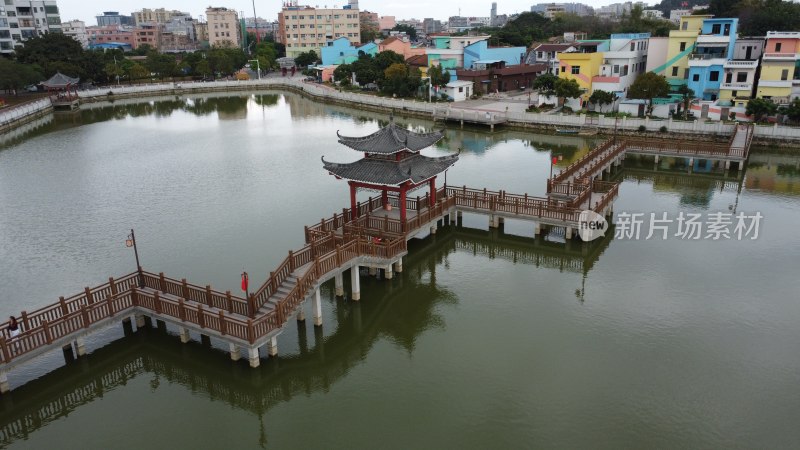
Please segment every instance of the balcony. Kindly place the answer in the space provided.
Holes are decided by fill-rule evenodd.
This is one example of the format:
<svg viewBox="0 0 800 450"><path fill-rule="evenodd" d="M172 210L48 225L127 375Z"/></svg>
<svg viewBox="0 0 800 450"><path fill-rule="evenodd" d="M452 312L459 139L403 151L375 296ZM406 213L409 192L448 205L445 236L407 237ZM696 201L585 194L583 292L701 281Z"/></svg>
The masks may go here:
<svg viewBox="0 0 800 450"><path fill-rule="evenodd" d="M796 53L764 53L763 58L764 60L785 61L793 61L799 58Z"/></svg>
<svg viewBox="0 0 800 450"><path fill-rule="evenodd" d="M718 43L724 43L726 44L731 42L732 36L728 35L728 36L716 34L702 34L697 37L697 45L699 46L703 44Z"/></svg>
<svg viewBox="0 0 800 450"><path fill-rule="evenodd" d="M758 65L758 60L731 60L725 62L724 67L727 68L751 68L755 69Z"/></svg>
<svg viewBox="0 0 800 450"><path fill-rule="evenodd" d="M763 80L763 79L759 81L759 87L764 87L785 88L792 88L792 80Z"/></svg>
<svg viewBox="0 0 800 450"><path fill-rule="evenodd" d="M800 32L788 32L770 31L766 33L768 39L772 38L779 39L800 39Z"/></svg>
<svg viewBox="0 0 800 450"><path fill-rule="evenodd" d="M689 67L705 67L713 65L718 65L722 66L728 61L725 54L706 54L694 53L689 55Z"/></svg>
<svg viewBox="0 0 800 450"><path fill-rule="evenodd" d="M719 89L736 90L752 90L753 85L749 82L733 82L729 83L723 83Z"/></svg>

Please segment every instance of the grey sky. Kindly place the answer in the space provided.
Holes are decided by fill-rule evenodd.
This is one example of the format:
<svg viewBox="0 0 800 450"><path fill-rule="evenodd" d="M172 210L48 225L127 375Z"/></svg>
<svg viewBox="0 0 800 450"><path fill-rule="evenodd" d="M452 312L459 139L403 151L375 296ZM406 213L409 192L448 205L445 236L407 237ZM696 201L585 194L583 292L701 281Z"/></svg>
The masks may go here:
<svg viewBox="0 0 800 450"><path fill-rule="evenodd" d="M146 7L173 9L190 12L194 18L204 14L205 8L210 5L230 8L244 12L246 16L252 17L253 5L251 0L217 0L200 2L196 0L162 0L154 2L145 2L130 0L121 0L97 2L91 2L84 0L58 0L62 20L81 19L88 25L96 25L95 16L105 11L118 11L124 15ZM377 11L380 15L394 15L399 19L432 17L442 19L459 14L459 7L463 16L489 16L492 1L482 0L469 0L436 2L428 0L391 0L387 2L376 0L360 0L359 5L361 10ZM529 11L532 4L547 2L542 0L515 0L503 1L498 2L498 14L508 14ZM256 0L256 12L260 17L276 20L282 2L278 0ZM299 4L308 4L312 6L342 6L348 2L344 0L321 0L306 1L300 0ZM621 0L602 0L583 2L595 7L623 1Z"/></svg>

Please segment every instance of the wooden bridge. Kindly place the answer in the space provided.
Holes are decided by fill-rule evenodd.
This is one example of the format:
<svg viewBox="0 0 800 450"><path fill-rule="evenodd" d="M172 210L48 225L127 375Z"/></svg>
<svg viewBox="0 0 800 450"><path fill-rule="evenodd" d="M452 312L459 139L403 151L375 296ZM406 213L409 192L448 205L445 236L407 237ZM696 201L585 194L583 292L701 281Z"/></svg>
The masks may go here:
<svg viewBox="0 0 800 450"><path fill-rule="evenodd" d="M188 342L190 329L208 338L213 337L229 344L231 359L238 360L245 348L252 368L259 366L261 346L266 346L269 355L277 355L277 337L290 318L305 319L301 303L311 301L315 325L322 326L320 284L334 278L337 296L344 294L343 275L350 271L352 300L360 300L360 269L384 270L386 279L391 279L394 272L402 272L402 261L407 252L407 241L422 233L436 233L438 226L449 223L464 212L488 215L490 227L498 227L506 218L532 222L535 234L542 233L542 227L563 227L567 240L572 238L583 210L590 209L602 215L610 215L620 184L598 180L602 173L621 163L626 151L662 154L681 151L670 146L611 138L548 181L546 198L475 188L445 186L437 190L433 202L429 196L405 199L409 216L402 222L397 214L400 198L389 195L389 202L395 209L386 211L380 198L370 199L305 229L305 247L289 253L256 292L245 298L187 282L142 270L116 278L40 309L21 313L22 334L9 340L8 322L0 326L0 391L9 391L7 373L17 365L57 348L84 355L86 335L109 324L134 320L141 327L147 318L178 326L181 341ZM738 127L724 156L717 147L691 148L696 157L727 157L726 161L746 158L752 138L752 127Z"/></svg>

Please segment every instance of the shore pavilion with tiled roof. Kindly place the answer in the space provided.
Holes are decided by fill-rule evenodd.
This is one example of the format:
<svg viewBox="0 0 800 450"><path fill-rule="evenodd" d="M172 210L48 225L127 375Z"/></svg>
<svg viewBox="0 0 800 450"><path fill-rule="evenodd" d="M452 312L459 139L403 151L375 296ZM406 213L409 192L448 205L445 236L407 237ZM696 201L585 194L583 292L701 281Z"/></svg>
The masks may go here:
<svg viewBox="0 0 800 450"><path fill-rule="evenodd" d="M429 157L419 154L420 151L437 143L444 136L441 131L426 133L416 133L399 126L391 119L389 125L365 137L350 137L337 134L340 143L365 154L363 159L350 163L337 163L329 162L322 158L324 168L339 179L347 179L350 187L351 210L354 217L358 215L356 193L358 188L373 189L381 192L384 209L390 209L388 192L396 192L399 197L400 221L406 221L406 197L408 192L428 184L431 204L436 203L436 177L455 163L458 159L458 154L436 157Z"/></svg>

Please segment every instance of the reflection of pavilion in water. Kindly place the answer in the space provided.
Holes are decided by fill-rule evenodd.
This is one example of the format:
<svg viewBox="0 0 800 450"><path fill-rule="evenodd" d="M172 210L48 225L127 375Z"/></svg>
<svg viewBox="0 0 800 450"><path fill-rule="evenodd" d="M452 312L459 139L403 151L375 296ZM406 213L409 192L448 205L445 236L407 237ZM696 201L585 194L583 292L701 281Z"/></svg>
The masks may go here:
<svg viewBox="0 0 800 450"><path fill-rule="evenodd" d="M258 416L260 430L259 443L263 446L267 441L263 414L272 407L297 395L307 395L316 391L324 392L364 360L376 341L386 338L411 354L418 338L427 330L444 327L444 319L435 312L441 304L456 304L458 298L436 283L436 270L453 252L464 252L508 259L513 262L585 274L592 268L611 240L607 237L591 243L570 245L548 243L542 239L521 238L492 231L475 230L459 227L446 227L434 238L410 243L414 248L407 257L405 271L391 282L373 279L361 282L366 301L350 302L335 298L332 285L324 290L326 301L332 304L337 321L335 332L325 338L322 327L313 327L310 332L304 323L297 330L298 354L266 360L257 370L219 360L222 353L209 352L201 343L182 344L173 337L154 329L146 329L102 347L89 356L56 370L9 393L0 409L0 445L8 445L63 417L137 377L149 376L151 390L157 390L162 382L181 385L212 400L218 400Z"/></svg>

